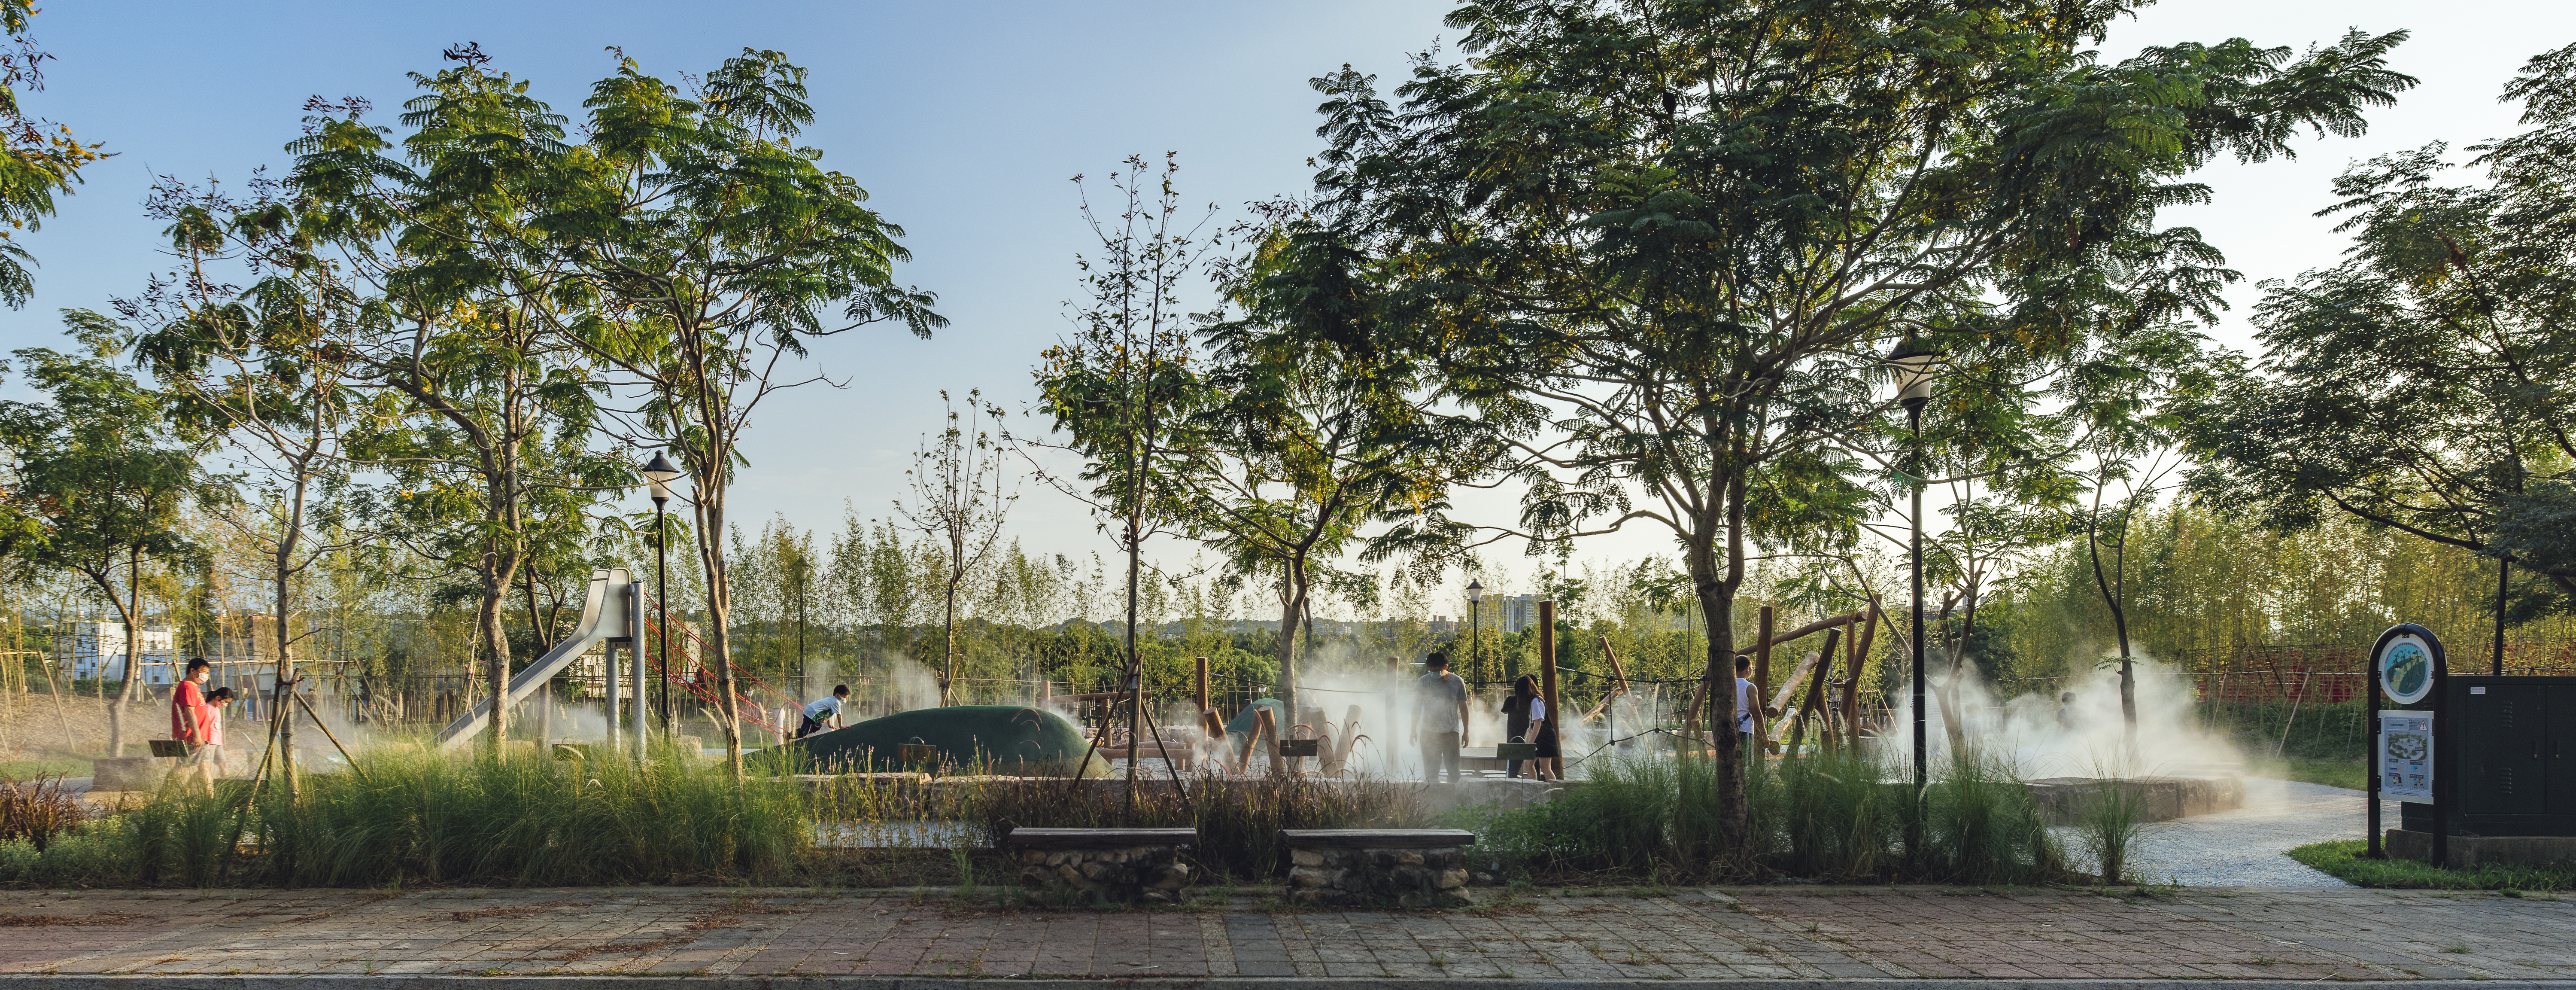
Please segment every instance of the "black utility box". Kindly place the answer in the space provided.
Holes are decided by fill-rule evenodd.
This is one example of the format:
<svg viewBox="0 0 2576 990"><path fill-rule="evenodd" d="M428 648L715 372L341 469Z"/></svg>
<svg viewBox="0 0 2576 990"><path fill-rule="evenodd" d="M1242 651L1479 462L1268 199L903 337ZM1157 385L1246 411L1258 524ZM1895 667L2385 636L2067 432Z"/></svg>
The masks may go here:
<svg viewBox="0 0 2576 990"><path fill-rule="evenodd" d="M2449 741L2456 752L2448 759L2437 754L2437 764L2449 772L2445 795L2452 800L2451 834L2489 836L2576 836L2576 678L2539 676L2473 676L2454 674L2448 677ZM2412 831L2433 832L2433 808L2408 802L2401 810L2402 827Z"/></svg>

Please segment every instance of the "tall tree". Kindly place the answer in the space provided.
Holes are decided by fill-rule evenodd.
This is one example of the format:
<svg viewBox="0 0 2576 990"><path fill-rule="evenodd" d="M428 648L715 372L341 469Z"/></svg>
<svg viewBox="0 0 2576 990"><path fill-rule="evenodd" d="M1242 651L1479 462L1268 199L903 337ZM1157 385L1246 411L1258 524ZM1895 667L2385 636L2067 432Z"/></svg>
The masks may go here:
<svg viewBox="0 0 2576 990"><path fill-rule="evenodd" d="M2339 202L2321 213L2342 216L2355 241L2342 265L2269 286L2254 318L2267 355L2257 367L2239 369L2192 410L2188 439L2209 465L2192 477L2194 491L2212 506L2284 529L2308 529L2335 512L2507 562L2546 578L2556 609L2576 603L2576 414L2576 186L2568 177L2576 152L2576 45L2535 56L2506 88L2505 98L2523 102L2524 133L2470 147L2484 183L2445 184L2453 168L2442 144L2372 159L2335 181Z"/></svg>
<svg viewBox="0 0 2576 990"><path fill-rule="evenodd" d="M288 183L294 201L260 223L294 224L297 238L331 250L352 281L368 286L360 321L372 331L347 349L350 378L371 392L365 431L352 437L352 454L390 473L396 496L378 507L410 534L409 549L470 579L475 606L475 648L494 706L487 738L497 747L510 731L506 695L513 652L505 619L544 520L580 511L594 493L626 484L625 466L589 452L589 435L599 416L596 370L562 328L594 302L569 266L526 249L527 232L555 185L544 169L564 155L562 120L507 74L485 71L487 57L469 45L446 53L454 68L411 78L426 93L406 104L402 150L419 168L395 159L385 130L365 123L363 102L312 105L305 135L286 146L298 158Z"/></svg>
<svg viewBox="0 0 2576 990"><path fill-rule="evenodd" d="M1403 272L1404 332L1387 342L1437 359L1458 398L1502 423L1546 423L1517 435L1517 472L1530 488L1517 534L1552 542L1646 523L1674 537L1707 628L1705 676L1721 680L1737 643L1733 607L1754 542L1787 529L1762 511L1778 490L1846 501L1854 470L1830 445L1871 431L1893 405L1872 395L1880 353L1906 334L1929 333L1955 351L1983 345L2046 352L2086 329L2061 318L2062 298L2087 292L2137 243L2199 243L2196 233L2155 227L2158 208L2206 196L2181 177L2224 152L2253 160L2286 153L2302 128L2357 133L2362 112L2413 82L2382 63L2402 35L2354 35L2303 56L2242 42L2155 48L2113 65L2085 51L2131 3L1876 3L1492 0L1459 5L1449 17L1473 63L1421 62L1391 108L1367 77L1347 69L1314 81L1325 95L1320 204L1356 243ZM1742 758L1733 733L1718 733L1716 769L1725 785L1717 831L1731 856L1747 847ZM1733 720L1734 691L1712 691L1719 723Z"/></svg>
<svg viewBox="0 0 2576 990"><path fill-rule="evenodd" d="M688 473L709 617L708 649L716 659L728 656L731 609L723 542L729 493L744 462L739 443L760 403L781 390L825 380L794 371L818 339L889 321L924 339L948 321L931 310L934 295L895 283L893 268L910 257L898 241L904 231L864 204L868 195L851 176L819 167L820 151L793 143L812 118L803 70L777 52L746 49L682 90L621 57L617 73L591 87L587 145L552 162L561 183L530 246L580 271L602 300L598 313L574 326L572 336L597 359L628 375L648 392L639 441L672 448ZM741 769L738 697L731 666L716 662L722 729L736 775Z"/></svg>
<svg viewBox="0 0 2576 990"><path fill-rule="evenodd" d="M1229 280L1229 294L1246 315L1207 330L1216 361L1207 374L1214 399L1201 411L1191 434L1189 483L1182 488L1195 532L1228 557L1237 576L1275 580L1280 611L1276 693L1293 711L1298 699L1297 626L1310 621L1320 582L1364 609L1374 603L1375 575L1337 566L1338 559L1365 546L1370 561L1400 555L1436 565L1455 553L1457 529L1445 522L1449 486L1471 479L1498 454L1481 430L1435 412L1439 394L1426 379L1427 366L1407 353L1372 348L1378 275L1328 231L1294 218L1270 230ZM1371 542L1362 537L1371 524L1395 524Z"/></svg>
<svg viewBox="0 0 2576 990"><path fill-rule="evenodd" d="M108 756L122 756L127 734L125 718L145 679L142 655L142 587L148 567L178 565L199 551L186 535L182 511L193 501L219 499L222 493L200 477L197 450L178 444L170 429L168 397L146 387L116 363L121 342L86 325L74 325L90 354L69 354L42 348L14 351L21 372L49 401L0 403L0 439L9 457L10 551L38 565L80 574L115 611L126 635L122 686L109 711Z"/></svg>
<svg viewBox="0 0 2576 990"><path fill-rule="evenodd" d="M1000 541L1001 527L1018 493L1008 490L1002 460L1003 450L978 424L986 417L998 421L1003 414L982 404L980 390L970 390L967 419L962 421L950 395L943 389L940 395L947 406L947 423L935 442L924 441L907 475L915 493L914 504L894 507L912 529L937 542L943 559L937 581L943 605L943 661L938 675L942 705L955 705L954 685L960 653L957 637L960 597L969 579L986 567Z"/></svg>

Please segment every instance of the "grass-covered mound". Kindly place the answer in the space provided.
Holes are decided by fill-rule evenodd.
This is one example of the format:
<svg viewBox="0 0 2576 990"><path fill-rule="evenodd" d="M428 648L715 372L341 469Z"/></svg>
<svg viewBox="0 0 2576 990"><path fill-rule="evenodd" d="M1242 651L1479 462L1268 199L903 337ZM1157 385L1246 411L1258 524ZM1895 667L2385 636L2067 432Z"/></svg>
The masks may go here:
<svg viewBox="0 0 2576 990"><path fill-rule="evenodd" d="M981 705L921 709L893 714L791 742L783 747L796 765L826 772L854 772L917 769L900 759L899 745L931 745L941 754L933 765L946 771L1043 776L1069 776L1090 749L1090 740L1066 717L1044 709L1012 705ZM1108 772L1108 762L1094 755L1083 776L1100 776Z"/></svg>

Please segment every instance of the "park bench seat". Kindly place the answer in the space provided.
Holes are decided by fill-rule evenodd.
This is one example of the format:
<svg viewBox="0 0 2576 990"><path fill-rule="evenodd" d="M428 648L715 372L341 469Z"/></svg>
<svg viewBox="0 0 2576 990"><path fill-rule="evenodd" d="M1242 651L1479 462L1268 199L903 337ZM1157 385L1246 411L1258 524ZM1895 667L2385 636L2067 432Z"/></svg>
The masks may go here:
<svg viewBox="0 0 2576 990"><path fill-rule="evenodd" d="M1014 848L1047 850L1070 849L1105 849L1162 846L1186 847L1195 845L1196 831L1191 828L1048 828L1022 827L1015 829L1004 838L1003 845Z"/></svg>
<svg viewBox="0 0 2576 990"><path fill-rule="evenodd" d="M1436 849L1464 847L1475 844L1475 835L1465 830L1453 829L1284 829L1280 834L1283 844L1292 849L1308 848L1369 849Z"/></svg>

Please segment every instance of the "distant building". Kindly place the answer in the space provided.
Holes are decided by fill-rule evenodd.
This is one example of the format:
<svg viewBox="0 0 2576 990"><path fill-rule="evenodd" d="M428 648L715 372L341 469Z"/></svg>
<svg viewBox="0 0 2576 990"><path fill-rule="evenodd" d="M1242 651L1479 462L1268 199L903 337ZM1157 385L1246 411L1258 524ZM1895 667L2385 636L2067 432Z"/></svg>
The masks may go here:
<svg viewBox="0 0 2576 990"><path fill-rule="evenodd" d="M68 664L74 678L80 680L125 680L128 644L124 625L113 622L84 622L74 626L69 648ZM177 657L171 632L166 630L142 630L138 632L141 650L141 677L145 684L167 686L176 680L173 664Z"/></svg>
<svg viewBox="0 0 2576 990"><path fill-rule="evenodd" d="M1538 624L1538 598L1534 595L1498 596L1490 600L1495 607L1492 621L1501 632L1508 634L1521 632Z"/></svg>

